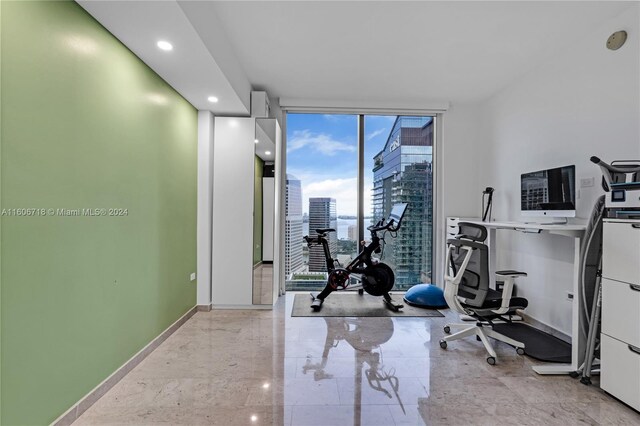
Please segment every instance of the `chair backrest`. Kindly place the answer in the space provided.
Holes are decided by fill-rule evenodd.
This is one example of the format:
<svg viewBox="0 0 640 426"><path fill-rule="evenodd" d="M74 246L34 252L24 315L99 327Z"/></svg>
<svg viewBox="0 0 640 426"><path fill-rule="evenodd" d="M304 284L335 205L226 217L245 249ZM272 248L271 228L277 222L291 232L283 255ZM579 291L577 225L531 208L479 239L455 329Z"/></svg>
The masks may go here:
<svg viewBox="0 0 640 426"><path fill-rule="evenodd" d="M485 243L487 232L484 226L463 222L459 222L460 231L456 238L446 241L450 248L450 258L447 262L451 270L450 273L454 276L458 274L462 267L468 252L465 248L471 249L470 259L462 272L462 278L459 284L457 294L458 298L463 298L463 302L468 305L474 307L481 307L483 304L489 292L489 268L488 249Z"/></svg>

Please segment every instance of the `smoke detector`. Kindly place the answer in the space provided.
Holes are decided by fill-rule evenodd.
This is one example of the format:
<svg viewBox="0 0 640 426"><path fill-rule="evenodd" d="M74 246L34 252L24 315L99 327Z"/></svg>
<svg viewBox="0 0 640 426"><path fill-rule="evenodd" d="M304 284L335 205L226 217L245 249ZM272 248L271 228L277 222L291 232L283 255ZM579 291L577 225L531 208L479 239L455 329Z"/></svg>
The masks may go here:
<svg viewBox="0 0 640 426"><path fill-rule="evenodd" d="M627 37L627 32L623 30L612 33L607 40L606 45L608 49L613 50L617 50L625 44Z"/></svg>

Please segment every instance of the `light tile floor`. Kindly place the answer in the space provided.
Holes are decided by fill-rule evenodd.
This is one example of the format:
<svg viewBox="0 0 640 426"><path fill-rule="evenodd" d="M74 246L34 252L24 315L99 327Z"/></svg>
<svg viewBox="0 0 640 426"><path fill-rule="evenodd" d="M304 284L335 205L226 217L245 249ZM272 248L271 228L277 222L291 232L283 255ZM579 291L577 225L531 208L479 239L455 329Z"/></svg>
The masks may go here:
<svg viewBox="0 0 640 426"><path fill-rule="evenodd" d="M107 424L266 425L467 425L640 425L640 415L601 391L596 384L588 387L566 376L538 376L532 370L533 360L516 354L512 347L496 342L498 365L489 366L481 343L472 338L450 343L447 351L438 347L444 323L457 319L449 312L446 318L290 318L293 295L288 293L273 311L240 311L218 310L207 313L199 312L76 421L77 425Z"/></svg>

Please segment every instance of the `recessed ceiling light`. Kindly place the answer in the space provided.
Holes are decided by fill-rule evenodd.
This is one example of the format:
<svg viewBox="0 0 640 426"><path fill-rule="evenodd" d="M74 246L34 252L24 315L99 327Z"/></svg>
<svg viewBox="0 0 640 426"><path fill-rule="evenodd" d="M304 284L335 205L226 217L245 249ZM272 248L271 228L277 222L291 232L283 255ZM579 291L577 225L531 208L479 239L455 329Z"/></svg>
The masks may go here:
<svg viewBox="0 0 640 426"><path fill-rule="evenodd" d="M166 41L162 40L157 42L157 47L165 51L171 51L173 48L172 44Z"/></svg>
<svg viewBox="0 0 640 426"><path fill-rule="evenodd" d="M210 96L207 98L209 102L214 103L216 103L220 100L216 97L214 96Z"/></svg>
<svg viewBox="0 0 640 426"><path fill-rule="evenodd" d="M258 419L257 415L252 415L250 419L251 419L252 422L256 422Z"/></svg>
<svg viewBox="0 0 640 426"><path fill-rule="evenodd" d="M271 152L269 151L265 151L265 155L271 155Z"/></svg>
<svg viewBox="0 0 640 426"><path fill-rule="evenodd" d="M267 389L271 386L270 385L269 383L265 383L261 386L265 389Z"/></svg>
<svg viewBox="0 0 640 426"><path fill-rule="evenodd" d="M260 142L259 141L258 139L254 139L254 141L256 144Z"/></svg>

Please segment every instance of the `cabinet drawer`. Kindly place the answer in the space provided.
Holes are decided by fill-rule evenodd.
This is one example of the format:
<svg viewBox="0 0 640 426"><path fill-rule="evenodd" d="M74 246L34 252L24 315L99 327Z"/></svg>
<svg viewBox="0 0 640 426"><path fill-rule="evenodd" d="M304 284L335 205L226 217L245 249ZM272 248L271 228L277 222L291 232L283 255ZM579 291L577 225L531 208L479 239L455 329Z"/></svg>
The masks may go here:
<svg viewBox="0 0 640 426"><path fill-rule="evenodd" d="M601 388L609 393L637 410L640 410L640 352L640 348L632 348L627 344L611 337L605 334L601 334Z"/></svg>
<svg viewBox="0 0 640 426"><path fill-rule="evenodd" d="M602 284L602 332L610 336L633 345L640 347L640 286L631 284L614 281L607 279L603 279Z"/></svg>
<svg viewBox="0 0 640 426"><path fill-rule="evenodd" d="M603 277L629 283L640 284L640 223L618 222L619 223L605 222L603 229Z"/></svg>

